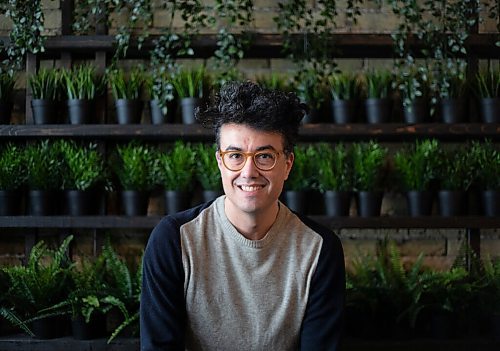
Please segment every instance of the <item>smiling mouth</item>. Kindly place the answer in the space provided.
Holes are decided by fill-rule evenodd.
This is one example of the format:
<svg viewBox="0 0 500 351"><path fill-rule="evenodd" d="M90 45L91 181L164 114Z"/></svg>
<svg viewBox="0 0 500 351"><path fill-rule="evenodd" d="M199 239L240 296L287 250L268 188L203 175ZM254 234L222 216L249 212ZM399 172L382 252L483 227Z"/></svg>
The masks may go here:
<svg viewBox="0 0 500 351"><path fill-rule="evenodd" d="M261 185L249 186L245 185L241 185L239 186L238 186L241 190L247 192L251 192L259 190L263 188L263 186Z"/></svg>

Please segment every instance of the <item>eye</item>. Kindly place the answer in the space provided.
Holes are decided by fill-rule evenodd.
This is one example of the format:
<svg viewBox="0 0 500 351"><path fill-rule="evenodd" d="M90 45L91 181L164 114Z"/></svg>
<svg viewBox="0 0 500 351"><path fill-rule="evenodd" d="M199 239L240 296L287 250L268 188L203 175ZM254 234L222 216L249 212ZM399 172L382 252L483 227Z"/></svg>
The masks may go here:
<svg viewBox="0 0 500 351"><path fill-rule="evenodd" d="M242 158L243 156L244 155L240 152L232 152L227 154L229 159L234 160L238 160Z"/></svg>
<svg viewBox="0 0 500 351"><path fill-rule="evenodd" d="M260 160L274 160L275 156L275 154L270 152L263 152L256 154L256 158Z"/></svg>

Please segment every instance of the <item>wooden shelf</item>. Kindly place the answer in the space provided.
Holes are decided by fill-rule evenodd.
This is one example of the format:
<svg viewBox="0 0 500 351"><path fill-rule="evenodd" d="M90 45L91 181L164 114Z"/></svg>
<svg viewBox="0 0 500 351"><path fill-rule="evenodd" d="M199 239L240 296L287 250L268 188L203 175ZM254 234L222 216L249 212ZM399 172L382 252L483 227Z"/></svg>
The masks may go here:
<svg viewBox="0 0 500 351"><path fill-rule="evenodd" d="M385 216L364 218L358 217L344 217L308 216L312 219L332 229L353 228L367 229L373 228L409 229L414 228L471 229L477 229L500 228L500 218L494 217L473 216L453 217L430 216L426 217ZM109 216L0 216L0 227L7 228L90 228L94 229L113 228L124 228L151 229L160 221L163 216L144 216L132 217L111 215Z"/></svg>
<svg viewBox="0 0 500 351"><path fill-rule="evenodd" d="M371 138L383 141L405 141L420 138L435 138L446 141L462 141L472 138L488 138L494 140L500 140L500 124L486 124L474 123L452 124L435 123L410 125L399 123L377 124L348 124L342 125L331 123L323 123L321 124L307 124L301 127L299 134L301 141L319 141L357 140ZM0 138L34 138L63 137L113 139L125 139L136 138L171 141L179 139L201 141L214 141L213 131L198 125L169 124L157 125L142 124L132 125L104 124L94 124L92 125L0 125Z"/></svg>
<svg viewBox="0 0 500 351"><path fill-rule="evenodd" d="M500 341L486 338L470 338L466 339L443 339L445 340L431 339L391 340L367 340L345 339L342 346L342 350L347 351L398 351L403 350L414 351L418 350L437 351L447 350L462 351L471 350L494 351L500 349ZM140 348L139 338L118 338L108 345L106 339L84 340L76 340L71 337L67 337L48 340L39 340L30 338L26 336L17 336L12 336L0 337L0 350L5 351L65 351L69 350L76 351L138 351Z"/></svg>
<svg viewBox="0 0 500 351"><path fill-rule="evenodd" d="M369 33L336 33L331 35L331 42L334 49L331 56L341 58L357 58L361 57L374 58L392 58L394 54L394 45L390 33L373 34ZM53 57L64 51L90 57L97 51L111 52L115 50L116 41L113 35L65 35L46 37L45 52L40 56ZM284 57L283 48L284 36L279 34L252 33L252 45L245 54L245 58L279 58ZM480 58L500 58L500 48L495 45L498 38L498 33L481 33L477 34L471 34L466 42L466 46L469 54L476 55ZM194 38L192 45L195 50L195 58L207 58L213 56L217 46L217 39L215 34L200 34ZM153 47L153 41L157 36L151 36L145 40L141 50L137 50L136 44L133 39L127 53L127 57L147 57ZM294 34L291 39L299 43L303 40L305 34ZM410 45L419 48L419 41L411 38ZM9 39L5 37L0 37L0 41L8 43Z"/></svg>

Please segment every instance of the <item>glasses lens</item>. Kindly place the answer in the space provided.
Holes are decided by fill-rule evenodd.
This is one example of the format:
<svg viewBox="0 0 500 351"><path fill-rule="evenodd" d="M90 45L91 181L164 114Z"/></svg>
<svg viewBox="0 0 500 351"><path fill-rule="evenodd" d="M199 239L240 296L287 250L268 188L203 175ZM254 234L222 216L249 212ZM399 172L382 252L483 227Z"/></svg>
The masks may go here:
<svg viewBox="0 0 500 351"><path fill-rule="evenodd" d="M269 151L265 151L263 152L259 152L254 155L254 157L255 163L258 168L262 170L268 170L272 169L275 165L276 163L277 155L275 152Z"/></svg>
<svg viewBox="0 0 500 351"><path fill-rule="evenodd" d="M245 156L242 152L238 152L237 151L233 152L224 153L223 158L224 163L228 169L233 170L238 170L242 168L243 168L245 161L246 157Z"/></svg>

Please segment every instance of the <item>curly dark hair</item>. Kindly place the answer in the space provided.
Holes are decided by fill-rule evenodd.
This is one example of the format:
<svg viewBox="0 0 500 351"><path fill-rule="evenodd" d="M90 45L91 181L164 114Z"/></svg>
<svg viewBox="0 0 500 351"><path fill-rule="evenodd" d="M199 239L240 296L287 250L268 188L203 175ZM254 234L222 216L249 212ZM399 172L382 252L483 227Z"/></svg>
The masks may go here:
<svg viewBox="0 0 500 351"><path fill-rule="evenodd" d="M231 123L242 124L259 131L274 132L282 135L284 139L284 150L291 153L298 137L299 127L302 119L307 112L307 106L300 102L299 98L293 93L266 89L255 83L248 81L246 82L232 82L226 83L215 97L214 104L205 110L197 109L196 114L197 121L206 127L212 127L215 132L217 146L220 146L220 130L223 125Z"/></svg>

